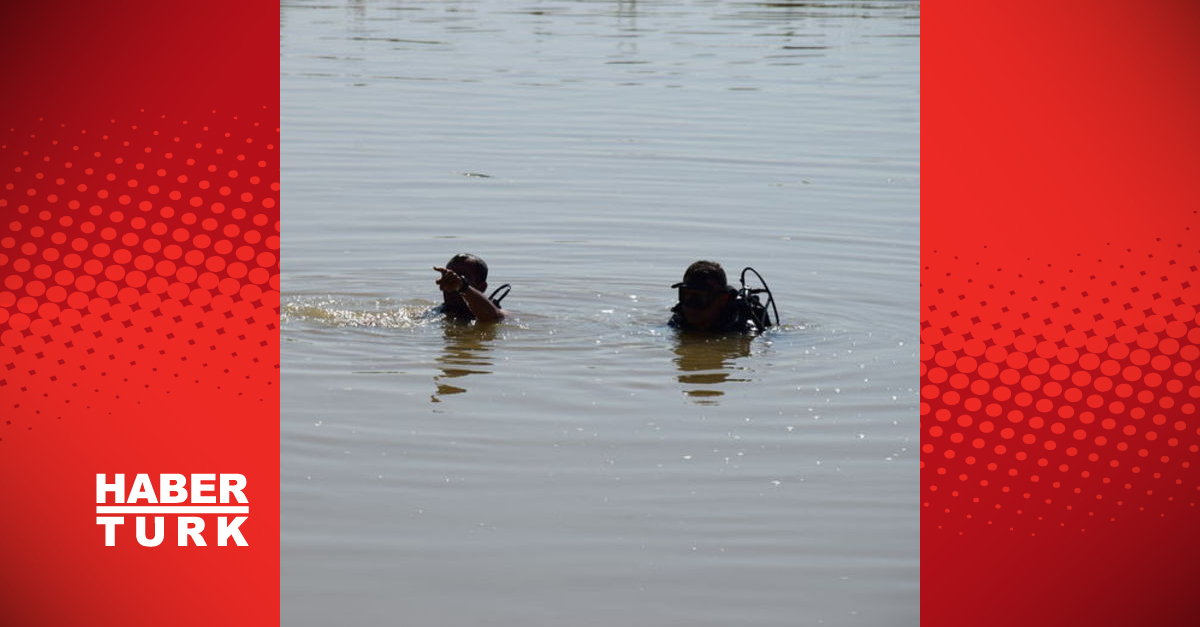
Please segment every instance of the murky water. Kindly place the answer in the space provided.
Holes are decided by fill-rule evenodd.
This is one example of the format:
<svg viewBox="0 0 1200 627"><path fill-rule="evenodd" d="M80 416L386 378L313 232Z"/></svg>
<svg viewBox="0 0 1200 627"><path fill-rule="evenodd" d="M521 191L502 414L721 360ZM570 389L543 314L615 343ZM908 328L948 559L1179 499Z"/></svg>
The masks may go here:
<svg viewBox="0 0 1200 627"><path fill-rule="evenodd" d="M284 625L915 625L918 621L917 378L919 192L919 2L580 2L288 2L281 6L284 250L282 465L282 608ZM759 338L683 339L665 326L675 283L689 263L702 257L723 262L734 284L743 265L761 270L776 295L784 325ZM514 318L490 329L448 324L427 312L439 298L431 267L464 250L488 260L492 285L513 284L505 305Z"/></svg>

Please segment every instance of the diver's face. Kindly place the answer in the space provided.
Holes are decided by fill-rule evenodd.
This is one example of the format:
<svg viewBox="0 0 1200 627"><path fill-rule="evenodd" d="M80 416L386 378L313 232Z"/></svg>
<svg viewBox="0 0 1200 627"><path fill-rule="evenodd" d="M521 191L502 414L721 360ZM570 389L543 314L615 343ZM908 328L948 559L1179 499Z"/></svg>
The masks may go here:
<svg viewBox="0 0 1200 627"><path fill-rule="evenodd" d="M708 330L714 328L719 321L721 313L727 304L730 295L724 288L709 284L710 285L685 285L678 288L679 301L681 312L689 326L701 330Z"/></svg>
<svg viewBox="0 0 1200 627"><path fill-rule="evenodd" d="M481 290L486 289L486 283L480 283L476 274L474 266L467 262L457 260L447 263L446 268L466 278L471 285Z"/></svg>
<svg viewBox="0 0 1200 627"><path fill-rule="evenodd" d="M476 282L476 278L471 264L459 261L453 261L446 264L447 269L464 277L475 287L481 291L486 289L486 284L481 285ZM460 296L455 293L442 291L443 303L446 311L457 314L462 315L470 311Z"/></svg>

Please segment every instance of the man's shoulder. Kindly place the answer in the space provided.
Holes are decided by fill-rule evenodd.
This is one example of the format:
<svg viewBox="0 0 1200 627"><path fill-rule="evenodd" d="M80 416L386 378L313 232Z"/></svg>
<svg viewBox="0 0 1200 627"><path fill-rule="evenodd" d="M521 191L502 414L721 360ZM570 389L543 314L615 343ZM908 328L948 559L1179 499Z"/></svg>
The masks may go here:
<svg viewBox="0 0 1200 627"><path fill-rule="evenodd" d="M672 314L667 323L670 328L679 329L684 329L686 325L681 312L681 305L677 304L670 309L671 314Z"/></svg>
<svg viewBox="0 0 1200 627"><path fill-rule="evenodd" d="M734 314L731 320L732 326L743 328L748 332L759 333L764 331L772 325L765 306L756 299L751 300L739 297L735 304Z"/></svg>
<svg viewBox="0 0 1200 627"><path fill-rule="evenodd" d="M451 320L462 321L470 321L475 319L474 315L469 310L463 311L459 311L448 307L444 304L439 304L429 310L429 316L441 316Z"/></svg>

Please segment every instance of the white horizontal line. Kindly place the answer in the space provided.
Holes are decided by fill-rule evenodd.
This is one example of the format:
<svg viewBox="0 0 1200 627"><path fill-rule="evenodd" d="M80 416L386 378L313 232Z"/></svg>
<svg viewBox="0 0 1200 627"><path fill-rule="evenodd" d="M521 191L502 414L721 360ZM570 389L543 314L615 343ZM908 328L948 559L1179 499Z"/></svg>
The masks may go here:
<svg viewBox="0 0 1200 627"><path fill-rule="evenodd" d="M155 515L174 514L249 514L249 506L228 506L222 505L202 506L97 506L97 514L151 514Z"/></svg>

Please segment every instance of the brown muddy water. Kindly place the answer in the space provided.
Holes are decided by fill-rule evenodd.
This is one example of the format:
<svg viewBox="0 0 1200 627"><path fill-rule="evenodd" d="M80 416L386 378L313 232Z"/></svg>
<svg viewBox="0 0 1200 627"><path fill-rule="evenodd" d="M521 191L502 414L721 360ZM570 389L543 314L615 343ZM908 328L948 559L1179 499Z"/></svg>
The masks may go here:
<svg viewBox="0 0 1200 627"><path fill-rule="evenodd" d="M919 618L917 349L919 228L919 2L512 1L342 2L287 0L280 13L283 187L282 610L283 625L620 626L917 625ZM700 257L723 262L733 282L743 265L759 269L774 290L784 325L758 338L682 338L664 325L682 269ZM439 297L430 268L465 250L488 260L492 284L511 283L510 320L489 329L446 324L427 312Z"/></svg>

